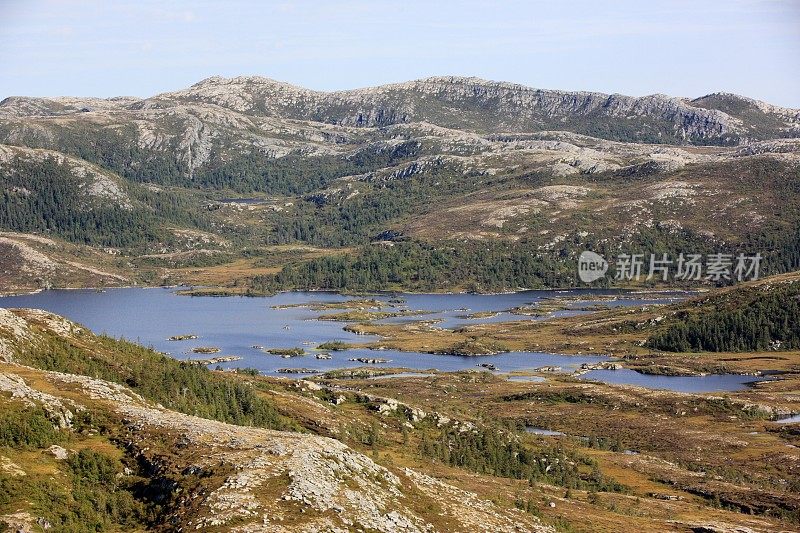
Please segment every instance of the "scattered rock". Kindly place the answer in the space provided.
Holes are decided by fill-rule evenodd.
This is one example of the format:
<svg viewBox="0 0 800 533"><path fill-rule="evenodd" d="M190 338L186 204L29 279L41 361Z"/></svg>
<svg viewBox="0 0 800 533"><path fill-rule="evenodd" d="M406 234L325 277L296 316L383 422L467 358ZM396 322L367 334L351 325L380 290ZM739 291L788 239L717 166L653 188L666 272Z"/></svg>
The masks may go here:
<svg viewBox="0 0 800 533"><path fill-rule="evenodd" d="M67 450L61 446L55 445L51 445L48 450L56 459L61 460L66 460L69 454Z"/></svg>

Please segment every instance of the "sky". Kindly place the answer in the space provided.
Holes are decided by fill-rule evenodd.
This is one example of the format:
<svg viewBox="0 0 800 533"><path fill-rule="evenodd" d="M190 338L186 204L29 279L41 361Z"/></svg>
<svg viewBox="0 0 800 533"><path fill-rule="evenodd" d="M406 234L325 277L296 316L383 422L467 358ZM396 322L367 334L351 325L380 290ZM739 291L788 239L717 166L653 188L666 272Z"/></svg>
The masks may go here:
<svg viewBox="0 0 800 533"><path fill-rule="evenodd" d="M0 0L0 99L13 95L44 96L146 96L183 88L210 76L260 75L318 90L358 88L437 75L462 75L520 83L538 88L599 91L639 96L656 92L691 98L719 91L738 93L788 107L800 108L800 0L625 0L499 1L399 0L257 1Z"/></svg>

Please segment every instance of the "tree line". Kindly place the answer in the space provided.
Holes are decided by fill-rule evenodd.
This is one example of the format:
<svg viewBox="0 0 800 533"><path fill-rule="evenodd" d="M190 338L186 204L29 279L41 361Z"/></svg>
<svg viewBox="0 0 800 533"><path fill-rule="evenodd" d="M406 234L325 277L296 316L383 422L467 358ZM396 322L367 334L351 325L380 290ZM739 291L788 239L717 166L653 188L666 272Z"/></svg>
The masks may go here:
<svg viewBox="0 0 800 533"><path fill-rule="evenodd" d="M197 416L245 426L256 426L275 429L291 429L296 427L283 419L271 402L259 395L253 386L242 380L210 371L205 366L182 362L154 351L126 341L103 336L94 337L91 349L82 348L61 337L43 333L41 342L21 348L17 356L20 360L42 369L91 376L125 385L146 398L173 410Z"/></svg>
<svg viewBox="0 0 800 533"><path fill-rule="evenodd" d="M714 352L730 352L797 349L800 345L800 323L797 319L800 314L800 283L794 282L765 289L759 287L744 289L719 301L704 302L699 309L685 311L670 319L670 325L666 330L650 337L647 342L648 346L654 349L677 352L707 351Z"/></svg>

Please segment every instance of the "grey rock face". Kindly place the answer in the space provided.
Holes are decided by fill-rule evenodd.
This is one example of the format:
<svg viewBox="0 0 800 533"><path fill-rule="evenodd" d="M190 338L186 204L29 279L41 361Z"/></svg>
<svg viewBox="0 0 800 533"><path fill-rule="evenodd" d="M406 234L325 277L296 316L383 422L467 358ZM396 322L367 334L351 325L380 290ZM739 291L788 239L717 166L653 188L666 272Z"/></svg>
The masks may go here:
<svg viewBox="0 0 800 533"><path fill-rule="evenodd" d="M594 92L538 89L516 84L463 77L435 77L375 87L333 92L319 92L258 76L227 78L216 76L204 80L186 89L139 100L127 97L111 99L71 98L54 99L11 97L0 102L0 118L49 117L83 114L88 120L116 113L131 113L138 116L191 106L207 106L218 114L223 110L251 117L272 117L319 122L357 128L374 128L414 122L426 122L441 127L486 132L530 132L546 130L567 130L608 139L709 144L735 143L744 139L800 136L800 111L776 106L739 96L719 93L692 100L657 94L640 97ZM190 139L200 131L195 123L186 134ZM202 152L189 160L190 166L206 155ZM211 130L203 133L210 139Z"/></svg>

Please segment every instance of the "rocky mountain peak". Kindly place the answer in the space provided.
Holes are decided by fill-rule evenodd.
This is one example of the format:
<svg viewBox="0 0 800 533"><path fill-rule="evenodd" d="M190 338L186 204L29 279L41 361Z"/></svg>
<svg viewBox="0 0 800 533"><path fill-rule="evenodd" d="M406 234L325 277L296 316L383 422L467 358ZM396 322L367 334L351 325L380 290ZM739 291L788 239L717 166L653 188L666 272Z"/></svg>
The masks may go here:
<svg viewBox="0 0 800 533"><path fill-rule="evenodd" d="M728 92L715 92L689 101L693 105L706 108L725 109L734 114L738 112L749 110L755 110L767 114L791 120L795 122L800 122L800 109L793 109L775 105L759 100Z"/></svg>
<svg viewBox="0 0 800 533"><path fill-rule="evenodd" d="M521 133L559 130L619 141L732 145L750 141L800 136L800 111L783 108L729 93L716 93L695 99L680 98L658 93L639 97L598 92L541 89L514 83L487 80L475 77L439 76L358 89L325 92L308 89L262 76L212 76L181 90L164 93L142 100L129 98L109 99L72 98L45 99L13 97L0 102L0 118L16 119L70 115L77 121L81 113L90 112L93 119L112 113L179 112L179 108L208 106L201 114L224 111L233 114L226 121L232 124L262 117L279 120L292 119L338 126L369 128L423 122L445 128L480 134ZM149 114L138 119L152 120ZM138 120L130 115L126 120Z"/></svg>

